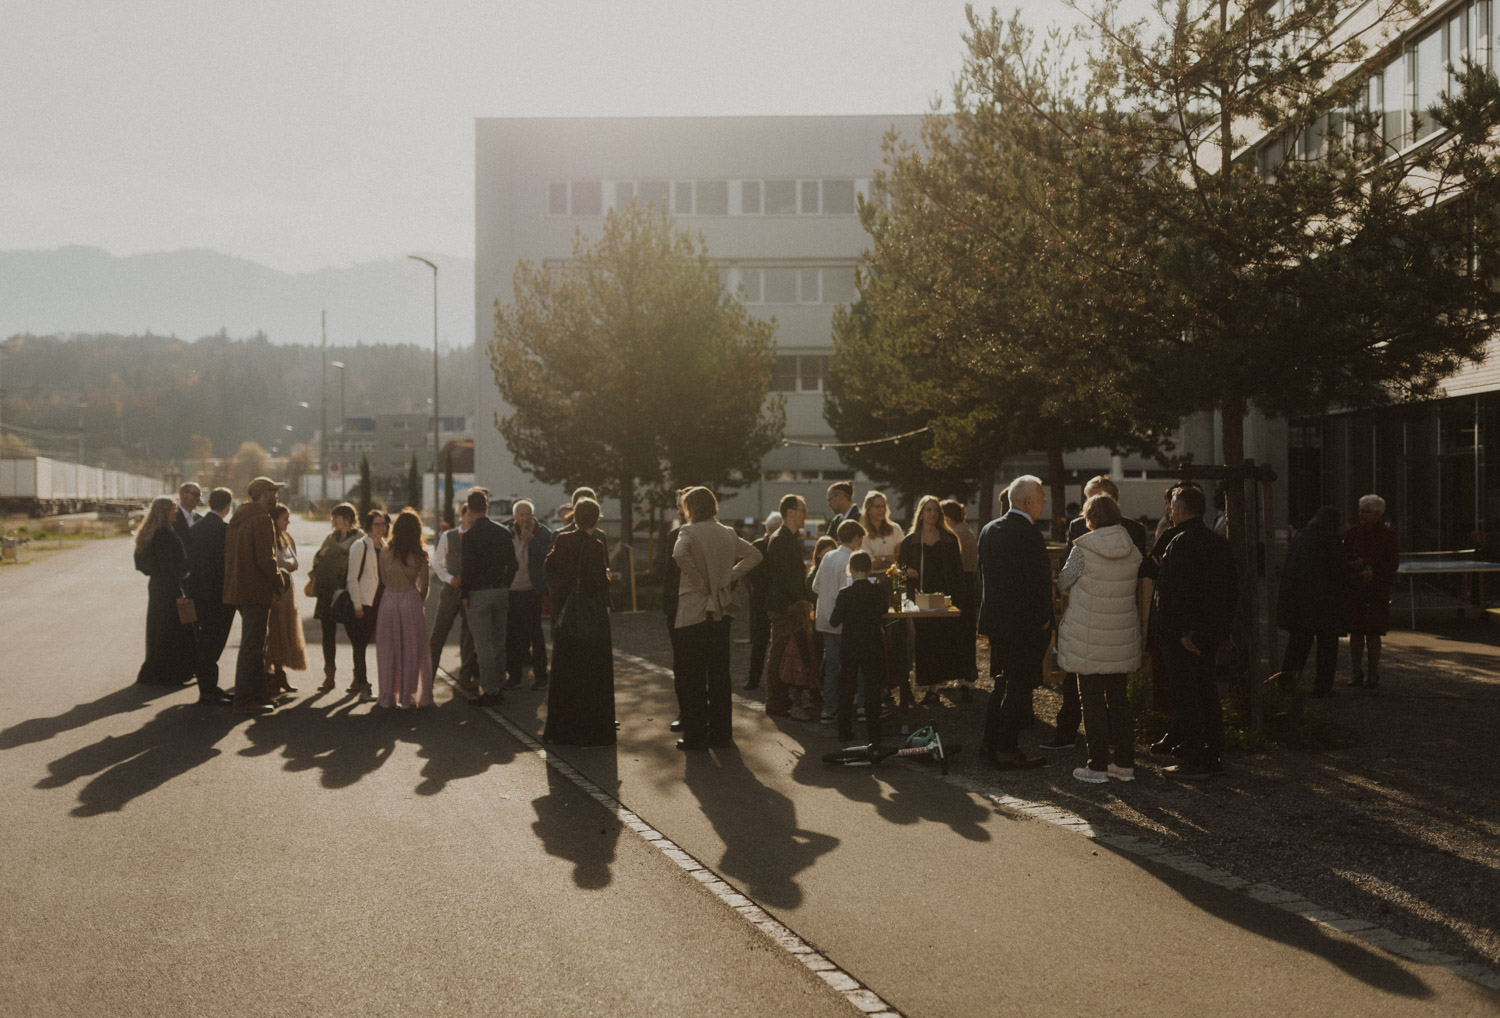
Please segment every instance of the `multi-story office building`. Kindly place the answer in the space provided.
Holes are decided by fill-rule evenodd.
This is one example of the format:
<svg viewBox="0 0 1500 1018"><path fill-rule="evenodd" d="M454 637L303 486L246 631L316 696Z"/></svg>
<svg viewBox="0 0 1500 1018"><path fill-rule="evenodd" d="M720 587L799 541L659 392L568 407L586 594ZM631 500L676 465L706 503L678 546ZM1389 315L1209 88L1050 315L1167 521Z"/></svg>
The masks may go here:
<svg viewBox="0 0 1500 1018"><path fill-rule="evenodd" d="M914 142L919 137L919 115L582 119L479 119L476 126L476 370L482 372L475 437L477 478L498 496L532 494L545 512L567 495L535 481L517 466L492 421L508 412L489 378L485 351L493 336L493 306L513 301L512 276L518 260L542 262L569 258L575 231L596 236L605 213L634 201L663 204L682 227L701 233L726 285L736 290L754 314L776 318L779 353L773 385L786 399L786 437L806 443L776 448L765 457L759 483L725 500L724 517L763 517L787 491L804 495L815 515L822 511L828 482L854 478L861 493L869 484L843 464L836 450L816 447L835 438L822 413L834 307L855 300L854 267L869 241L856 216L857 198L882 162L882 137L892 127ZM1069 453L1070 481L1109 471L1124 478L1125 509L1133 514L1158 512L1160 486L1154 461L1112 458L1106 448ZM1185 422L1176 447L1201 462L1218 462L1215 421L1204 415ZM1264 450L1286 451L1281 425L1257 423L1250 431L1251 454L1263 461L1281 461ZM1005 461L1006 475L1041 470L1046 458L1022 456Z"/></svg>
<svg viewBox="0 0 1500 1018"><path fill-rule="evenodd" d="M1338 505L1350 517L1361 494L1376 493L1387 499L1388 519L1398 528L1404 550L1423 552L1479 548L1485 558L1500 558L1500 499L1500 459L1486 457L1486 440L1500 432L1500 342L1490 341L1484 363L1466 366L1444 382L1441 399L1369 410L1340 412L1290 422L1286 487L1290 520L1301 524L1322 504ZM1452 70L1469 61L1495 72L1499 58L1491 0L1429 4L1420 19L1390 22L1369 36L1370 76L1365 100L1377 121L1389 157L1443 142L1442 129L1429 112L1457 84ZM1284 158L1318 159L1329 134L1347 129L1336 113L1303 133L1274 132L1256 142L1252 150L1263 171L1269 172ZM1342 31L1368 30L1363 9L1341 26Z"/></svg>

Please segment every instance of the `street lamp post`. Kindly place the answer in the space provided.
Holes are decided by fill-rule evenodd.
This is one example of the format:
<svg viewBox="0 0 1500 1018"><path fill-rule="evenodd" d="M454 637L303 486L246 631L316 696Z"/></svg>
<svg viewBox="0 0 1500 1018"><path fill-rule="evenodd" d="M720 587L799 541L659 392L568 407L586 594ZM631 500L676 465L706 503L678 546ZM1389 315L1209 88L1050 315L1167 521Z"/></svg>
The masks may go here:
<svg viewBox="0 0 1500 1018"><path fill-rule="evenodd" d="M327 342L325 309L321 313L322 341L321 357L322 363L320 385L320 426L319 437L320 501L326 502L328 476L326 467L327 457L326 402Z"/></svg>
<svg viewBox="0 0 1500 1018"><path fill-rule="evenodd" d="M410 259L418 261L428 266L433 272L433 328L434 350L433 389L433 422L434 456L432 472L434 480L434 496L433 503L434 511L438 510L437 483L436 485L437 467L441 454L440 423L438 395L439 385L438 310L438 266L427 259L414 255L408 255ZM441 519L440 511L437 518Z"/></svg>
<svg viewBox="0 0 1500 1018"><path fill-rule="evenodd" d="M337 451L340 457L341 464L340 471L340 496L341 500L347 485L343 471L347 468L347 464L343 462L346 450L344 441L346 425L345 390L345 363L341 361L330 361L329 366L338 370L339 374L340 399L339 404L339 422L336 429L336 433L339 437L339 445Z"/></svg>

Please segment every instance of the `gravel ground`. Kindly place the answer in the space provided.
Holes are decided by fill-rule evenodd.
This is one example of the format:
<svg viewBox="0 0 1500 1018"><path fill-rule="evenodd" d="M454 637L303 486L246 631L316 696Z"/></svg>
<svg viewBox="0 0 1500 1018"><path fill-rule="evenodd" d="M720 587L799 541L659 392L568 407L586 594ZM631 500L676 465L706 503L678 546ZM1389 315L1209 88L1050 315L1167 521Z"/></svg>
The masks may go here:
<svg viewBox="0 0 1500 1018"><path fill-rule="evenodd" d="M1311 752L1278 748L1256 753L1230 753L1225 776L1199 786L1170 780L1160 773L1167 762L1138 751L1136 783L1087 786L1072 779L1071 770L1085 761L1082 749L1050 755L1051 765L1036 771L999 774L970 754L956 757L953 770L998 791L1063 807L1115 832L1140 834L1253 882L1273 883L1330 909L1371 922L1467 958L1500 965L1500 805L1487 764L1500 735L1500 628L1478 623L1425 634L1396 633L1387 645L1380 690L1338 688L1340 696L1318 703L1340 745ZM936 722L946 743L978 744L990 685L986 678L972 704L959 705L945 689L940 707L899 711L890 731ZM660 614L617 615L614 631L616 649L669 665L669 644ZM1036 724L1022 736L1023 749L1047 739L1060 697L1045 687L1035 697ZM837 742L831 728L814 723L784 723L813 752L823 753ZM746 624L736 622L732 665L737 693L749 668ZM1346 648L1339 681L1348 677ZM981 641L980 674L988 669Z"/></svg>

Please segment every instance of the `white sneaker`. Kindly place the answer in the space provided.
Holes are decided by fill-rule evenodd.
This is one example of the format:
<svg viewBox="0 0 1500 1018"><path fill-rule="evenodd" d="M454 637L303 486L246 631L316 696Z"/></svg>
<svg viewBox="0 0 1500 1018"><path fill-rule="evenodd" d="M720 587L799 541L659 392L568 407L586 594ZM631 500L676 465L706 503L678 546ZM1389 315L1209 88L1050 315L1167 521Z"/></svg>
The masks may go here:
<svg viewBox="0 0 1500 1018"><path fill-rule="evenodd" d="M1108 777L1124 782L1129 782L1135 780L1134 768L1123 768L1113 764L1109 764L1107 771Z"/></svg>
<svg viewBox="0 0 1500 1018"><path fill-rule="evenodd" d="M1075 768L1072 775L1079 781L1089 783L1107 783L1109 776L1109 772L1105 771L1095 771L1086 766Z"/></svg>
<svg viewBox="0 0 1500 1018"><path fill-rule="evenodd" d="M826 713L822 713L819 720L821 724L828 725L835 723L836 717L834 714Z"/></svg>

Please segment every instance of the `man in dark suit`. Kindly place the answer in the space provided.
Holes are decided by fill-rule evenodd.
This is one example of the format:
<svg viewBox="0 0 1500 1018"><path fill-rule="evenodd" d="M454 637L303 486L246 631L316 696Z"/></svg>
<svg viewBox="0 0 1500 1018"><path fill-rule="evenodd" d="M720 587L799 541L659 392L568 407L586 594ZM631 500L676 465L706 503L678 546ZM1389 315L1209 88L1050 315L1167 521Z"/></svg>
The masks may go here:
<svg viewBox="0 0 1500 1018"><path fill-rule="evenodd" d="M807 517L806 503L799 495L789 494L781 499L778 509L783 519L782 526L767 543L765 557L767 573L766 611L772 623L767 683L766 714L773 716L788 716L791 712L791 694L780 678L782 658L799 626L798 604L807 601L806 567L799 535Z"/></svg>
<svg viewBox="0 0 1500 1018"><path fill-rule="evenodd" d="M1038 745L1040 749L1048 751L1070 750L1076 746L1082 718L1080 693L1076 674L1066 673L1063 678L1062 689L1063 699L1055 720L1054 736ZM1103 494L1119 501L1119 489L1112 479L1103 474L1089 480L1083 489L1085 500ZM1148 550L1146 530L1139 521L1125 515L1121 522L1142 556L1143 569ZM1081 514L1069 524L1064 561L1071 552L1073 543L1088 530L1087 520Z"/></svg>
<svg viewBox="0 0 1500 1018"><path fill-rule="evenodd" d="M830 516L824 530L827 535L837 537L838 526L845 520L857 520L859 516L859 508L853 501L853 483L840 481L830 485L827 490L827 504L830 511Z"/></svg>
<svg viewBox="0 0 1500 1018"><path fill-rule="evenodd" d="M489 492L482 488L473 488L468 494L466 503L473 521L461 540L460 591L473 636L478 659L481 694L469 702L474 706L489 707L503 702L501 686L506 653L509 589L518 568L512 532L489 518Z"/></svg>
<svg viewBox="0 0 1500 1018"><path fill-rule="evenodd" d="M744 577L749 594L749 612L750 652L749 673L744 688L750 690L758 688L764 671L765 661L771 638L771 621L766 609L766 599L770 583L770 572L766 560L768 544L772 536L781 528L782 518L780 512L773 512L766 518L766 533L750 543L761 555L761 561Z"/></svg>
<svg viewBox="0 0 1500 1018"><path fill-rule="evenodd" d="M196 483L186 482L179 488L179 503L173 519L173 530L186 548L188 544L191 529L203 516L195 511L201 501L201 489Z"/></svg>
<svg viewBox="0 0 1500 1018"><path fill-rule="evenodd" d="M1228 539L1211 532L1202 519L1208 505L1201 487L1181 487L1174 495L1170 510L1175 533L1161 555L1153 601L1153 626L1159 639L1180 726L1182 763L1164 768L1168 775L1191 779L1206 778L1221 773L1224 738L1221 703L1216 682L1216 655L1219 646L1229 637L1237 606L1237 569Z"/></svg>
<svg viewBox="0 0 1500 1018"><path fill-rule="evenodd" d="M991 670L995 685L988 707L980 754L998 769L1019 769L1044 765L1044 758L1028 756L1019 750L1018 731L1028 719L1033 688L1041 684L1042 664L1054 622L1052 571L1044 540L1035 523L1045 517L1046 495L1040 479L1029 475L1015 479L1008 488L1010 511L983 527L978 543L981 596L977 631L990 640Z"/></svg>
<svg viewBox="0 0 1500 1018"><path fill-rule="evenodd" d="M234 698L219 686L219 662L236 614L234 607L223 604L226 522L233 501L231 489L221 487L211 491L208 499L210 512L192 525L187 541L188 573L184 581L184 592L194 600L197 617L195 633L199 702L206 704L229 704ZM174 529L182 517L179 511Z"/></svg>

